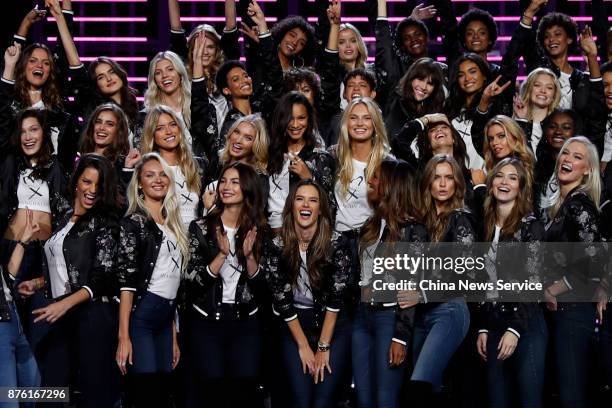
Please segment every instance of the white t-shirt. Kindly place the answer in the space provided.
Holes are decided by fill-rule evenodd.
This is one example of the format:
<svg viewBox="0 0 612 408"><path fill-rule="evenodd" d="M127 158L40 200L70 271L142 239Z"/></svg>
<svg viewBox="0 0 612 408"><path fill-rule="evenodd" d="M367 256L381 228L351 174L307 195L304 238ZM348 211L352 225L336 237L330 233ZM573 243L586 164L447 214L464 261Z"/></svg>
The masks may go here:
<svg viewBox="0 0 612 408"><path fill-rule="evenodd" d="M297 284L293 290L294 306L298 308L305 309L311 308L314 306L313 295L307 268L307 251L300 251L301 261L299 274L297 280Z"/></svg>
<svg viewBox="0 0 612 408"><path fill-rule="evenodd" d="M269 181L268 209L270 213L268 221L271 228L278 228L282 227L282 214L287 197L289 193L290 183L289 160L285 158L281 172L279 174L275 174L268 177Z"/></svg>
<svg viewBox="0 0 612 408"><path fill-rule="evenodd" d="M222 302L233 304L236 302L236 289L243 269L238 260L235 247L235 238L237 230L236 228L230 228L224 225L225 230L229 241L230 247L229 253L224 262L219 272L219 274L222 280L223 287Z"/></svg>
<svg viewBox="0 0 612 408"><path fill-rule="evenodd" d="M531 141L530 140L532 151L535 159L536 155L537 147L542 137L543 131L541 124L537 122L533 122L532 126Z"/></svg>
<svg viewBox="0 0 612 408"><path fill-rule="evenodd" d="M573 92L570 84L570 80L571 74L566 74L568 73L561 72L558 79L560 84L561 90L561 97L560 102L558 108L561 109L572 109L572 102Z"/></svg>
<svg viewBox="0 0 612 408"><path fill-rule="evenodd" d="M157 258L148 287L148 291L169 300L175 299L179 287L181 274L182 258L176 237L165 225L157 224L158 228L162 231L162 240Z"/></svg>
<svg viewBox="0 0 612 408"><path fill-rule="evenodd" d="M170 166L174 173L176 196L178 200L180 214L184 226L187 228L192 221L197 218L197 209L199 202L199 198L197 193L188 190L187 182L179 166Z"/></svg>
<svg viewBox="0 0 612 408"><path fill-rule="evenodd" d="M498 225L496 225L493 239L485 261L485 268L489 278L489 282L497 283L498 276L496 266L496 261L498 245L501 229ZM497 299L499 296L497 290L488 290L486 294L487 299Z"/></svg>
<svg viewBox="0 0 612 408"><path fill-rule="evenodd" d="M464 118L460 115L452 120L452 125L460 135L466 146L466 152L467 160L466 167L469 169L485 169L485 164L484 159L479 155L473 143L471 133L472 121Z"/></svg>
<svg viewBox="0 0 612 408"><path fill-rule="evenodd" d="M612 114L609 114L607 122L604 143L604 152L601 161L607 162L612 161Z"/></svg>
<svg viewBox="0 0 612 408"><path fill-rule="evenodd" d="M8 285L4 278L4 274L0 269L0 278L3 291L5 298L7 302L11 302L13 300L11 292Z"/></svg>
<svg viewBox="0 0 612 408"><path fill-rule="evenodd" d="M40 211L48 213L51 213L50 204L50 195L48 183L44 180L38 179L31 176L33 170L28 168L24 170L20 173L17 191L18 204L18 208L23 209L27 208L31 210Z"/></svg>
<svg viewBox="0 0 612 408"><path fill-rule="evenodd" d="M52 295L54 299L70 293L70 288L67 267L64 255L63 248L64 239L74 225L74 222L68 222L66 226L50 237L45 243L44 248L47 261Z"/></svg>
<svg viewBox="0 0 612 408"><path fill-rule="evenodd" d="M353 173L349 187L345 195L343 195L341 185L339 181L336 182L334 192L338 206L336 218L335 229L340 232L355 229L361 227L373 212L367 200L367 191L368 189L365 172L367 163L352 159Z"/></svg>

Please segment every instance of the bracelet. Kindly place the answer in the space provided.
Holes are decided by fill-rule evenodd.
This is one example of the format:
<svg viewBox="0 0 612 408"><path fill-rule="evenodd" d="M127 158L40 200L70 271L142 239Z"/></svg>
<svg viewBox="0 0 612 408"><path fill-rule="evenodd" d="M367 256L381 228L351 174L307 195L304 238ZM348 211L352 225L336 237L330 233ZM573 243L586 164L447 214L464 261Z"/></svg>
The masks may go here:
<svg viewBox="0 0 612 408"><path fill-rule="evenodd" d="M326 352L330 350L330 344L319 341L317 346L317 350L320 352Z"/></svg>
<svg viewBox="0 0 612 408"><path fill-rule="evenodd" d="M25 250L27 248L28 244L29 243L26 243L20 240L19 241L18 239L17 244L22 246Z"/></svg>

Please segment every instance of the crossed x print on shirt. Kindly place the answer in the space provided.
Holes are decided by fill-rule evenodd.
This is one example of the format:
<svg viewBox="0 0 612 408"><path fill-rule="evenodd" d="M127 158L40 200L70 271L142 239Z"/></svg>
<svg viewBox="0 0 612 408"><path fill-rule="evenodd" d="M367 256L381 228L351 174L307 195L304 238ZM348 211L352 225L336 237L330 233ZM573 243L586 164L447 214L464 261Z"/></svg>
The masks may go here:
<svg viewBox="0 0 612 408"><path fill-rule="evenodd" d="M352 198L358 199L356 193L359 189L359 188L364 181L364 177L362 176L355 177L357 178L351 180L350 186L347 192L348 193L347 202ZM356 181L357 185L353 187L353 186Z"/></svg>

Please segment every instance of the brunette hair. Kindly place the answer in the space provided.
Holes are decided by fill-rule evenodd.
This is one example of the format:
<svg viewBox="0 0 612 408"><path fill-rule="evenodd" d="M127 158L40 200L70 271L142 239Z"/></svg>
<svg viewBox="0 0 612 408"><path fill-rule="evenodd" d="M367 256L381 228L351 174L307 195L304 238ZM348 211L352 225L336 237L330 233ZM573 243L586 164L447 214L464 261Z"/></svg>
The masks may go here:
<svg viewBox="0 0 612 408"><path fill-rule="evenodd" d="M91 114L81 138L80 149L80 153L90 153L95 151L96 146L94 138L94 131L96 122L101 112L112 112L117 122L116 135L111 145L105 149L103 155L108 158L111 162L115 162L120 155L127 155L129 148L128 133L129 135L129 125L128 120L125 114L119 106L113 103L106 103L108 104L99 105Z"/></svg>
<svg viewBox="0 0 612 408"><path fill-rule="evenodd" d="M316 189L319 195L319 214L317 222L317 230L308 248L307 269L311 285L316 288L320 288L323 280L323 273L322 266L327 262L327 258L331 243L333 229L332 216L326 193L320 185L311 179L301 180L293 186L290 190L284 206L282 218L283 224L280 234L283 242L283 248L282 255L289 266L287 272L289 276L289 281L295 286L299 275L301 259L298 238L295 229L295 221L293 211L293 205L299 188L306 186L311 186Z"/></svg>
<svg viewBox="0 0 612 408"><path fill-rule="evenodd" d="M415 113L417 117L426 114L441 112L443 108L445 97L443 88L444 80L441 68L435 61L430 58L420 58L414 62L410 68L399 82L399 88L401 91L402 101L409 111ZM430 80L433 85L432 93L423 101L416 101L412 85L413 79L426 80Z"/></svg>
<svg viewBox="0 0 612 408"><path fill-rule="evenodd" d="M100 91L97 85L97 76L95 71L98 66L102 64L108 64L121 80L123 84L120 90L121 102L120 106L129 120L129 125L133 124L138 113L138 102L136 98L137 94L137 90L129 86L127 71L119 64L110 58L101 55L89 64L88 72L91 80L94 86L95 93L101 98L105 100L111 100L108 96L103 95Z"/></svg>
<svg viewBox="0 0 612 408"><path fill-rule="evenodd" d="M41 97L45 107L52 109L58 108L62 106L62 99L59 84L59 80L55 63L52 52L46 45L39 43L33 43L23 50L15 68L15 92L17 100L19 101L23 108L29 108L32 104L29 93L29 84L26 78L26 66L33 52L37 49L42 49L47 53L49 62L49 76L42 88L42 93Z"/></svg>

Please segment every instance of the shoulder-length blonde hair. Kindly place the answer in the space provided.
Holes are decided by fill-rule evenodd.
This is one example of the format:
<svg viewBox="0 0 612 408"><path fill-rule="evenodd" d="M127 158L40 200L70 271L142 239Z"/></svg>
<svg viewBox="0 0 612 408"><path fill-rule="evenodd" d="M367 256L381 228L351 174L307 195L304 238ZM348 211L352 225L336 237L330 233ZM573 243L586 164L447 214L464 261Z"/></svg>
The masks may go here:
<svg viewBox="0 0 612 408"><path fill-rule="evenodd" d="M487 241L491 241L494 235L498 212L498 203L495 197L492 185L497 173L499 173L503 167L510 165L514 167L518 175L519 183L519 191L509 216L505 219L501 232L501 237L510 237L520 228L521 220L533 211L532 202L532 181L529 174L530 173L521 159L513 157L506 157L496 164L494 168L489 173L486 180L487 194L484 203L484 236Z"/></svg>
<svg viewBox="0 0 612 408"><path fill-rule="evenodd" d="M427 227L432 242L438 242L442 237L449 221L450 214L455 210L464 207L464 201L466 190L466 183L461 168L453 156L444 154L437 154L429 160L423 171L420 188L421 192L421 203L420 207L423 214L423 219ZM431 193L431 186L435 178L436 167L447 162L451 167L455 185L455 191L444 211L438 214L436 204Z"/></svg>
<svg viewBox="0 0 612 408"><path fill-rule="evenodd" d="M229 129L225 136L225 147L219 151L220 162L224 165L231 161L229 151L231 147L229 141L231 134L243 123L248 123L255 131L255 139L253 143L251 154L247 157L247 162L255 168L259 174L267 174L268 153L269 141L265 121L259 114L253 114L239 118Z"/></svg>
<svg viewBox="0 0 612 408"><path fill-rule="evenodd" d="M496 115L488 121L485 127L484 132L485 137L483 149L486 168L488 172L495 166L497 161L490 146L488 139L488 131L491 126L497 125L503 128L509 147L512 151L511 155L522 161L528 173L531 181L533 177L535 162L534 156L527 144L526 138L525 134L520 126L516 121L504 115Z"/></svg>
<svg viewBox="0 0 612 408"><path fill-rule="evenodd" d="M191 125L191 114L190 110L191 100L191 82L185 66L180 57L175 53L171 51L164 51L158 53L150 62L148 77L148 86L144 96L144 105L147 110L151 109L157 105L164 103L163 98L163 94L161 90L155 82L155 72L157 63L163 60L168 60L173 66L178 73L181 79L180 94L181 112L188 129Z"/></svg>
<svg viewBox="0 0 612 408"><path fill-rule="evenodd" d="M141 148L143 154L151 152L158 151L158 147L155 143L155 132L159 118L162 114L166 114L172 117L179 127L181 135L177 148L178 152L178 165L185 178L189 190L199 195L202 185L198 170L198 166L188 145L185 137L187 130L185 123L171 108L165 105L158 105L149 110L145 119Z"/></svg>
<svg viewBox="0 0 612 408"><path fill-rule="evenodd" d="M553 97L553 100L547 109L547 116L558 107L561 99L561 88L557 77L551 69L539 67L531 71L521 86L520 91L520 97L527 106L527 121L533 121L533 104L531 101L531 94L538 76L543 75L547 75L552 77L555 88L555 93Z"/></svg>
<svg viewBox="0 0 612 408"><path fill-rule="evenodd" d="M184 228L180 214L178 202L175 191L175 185L173 173L166 161L157 153L151 152L143 155L143 156L136 166L127 190L129 205L126 216L136 213L141 213L152 219L152 216L145 204L144 195L141 190L140 181L144 164L153 160L157 160L161 165L164 172L170 180L168 190L161 207L161 215L164 219L164 225L175 235L181 253L183 258L182 269L184 270L189 259L189 250L187 234Z"/></svg>
<svg viewBox="0 0 612 408"><path fill-rule="evenodd" d="M348 105L343 114L341 120L341 128L338 143L337 155L338 165L338 179L340 182L342 195L346 195L353 175L353 165L352 161L353 157L348 129L348 121L353 109L360 104L365 105L371 117L374 128L374 131L371 139L372 149L368 158L366 170L366 182L369 181L383 160L390 153L390 148L382 116L382 112L376 103L371 98L354 98Z"/></svg>
<svg viewBox="0 0 612 408"><path fill-rule="evenodd" d="M354 33L357 40L357 46L358 54L357 58L355 62L355 68L364 68L368 57L368 53L366 45L360 32L355 26L349 23L342 23L339 29L339 33L345 30L350 30ZM340 61L345 67L349 72L352 68L345 64Z"/></svg>
<svg viewBox="0 0 612 408"><path fill-rule="evenodd" d="M558 173L561 162L560 158L562 153L566 150L569 144L574 143L580 143L585 146L587 153L587 159L589 170L588 174L583 177L581 182L577 189L585 193L593 202L596 207L599 208L602 186L600 172L599 155L596 147L590 140L583 136L576 136L566 140L561 149L557 158L555 166L554 175L555 180L559 186ZM564 199L561 195L560 187L554 194L551 200L551 205L549 211L552 219L555 217L559 209L563 203Z"/></svg>

